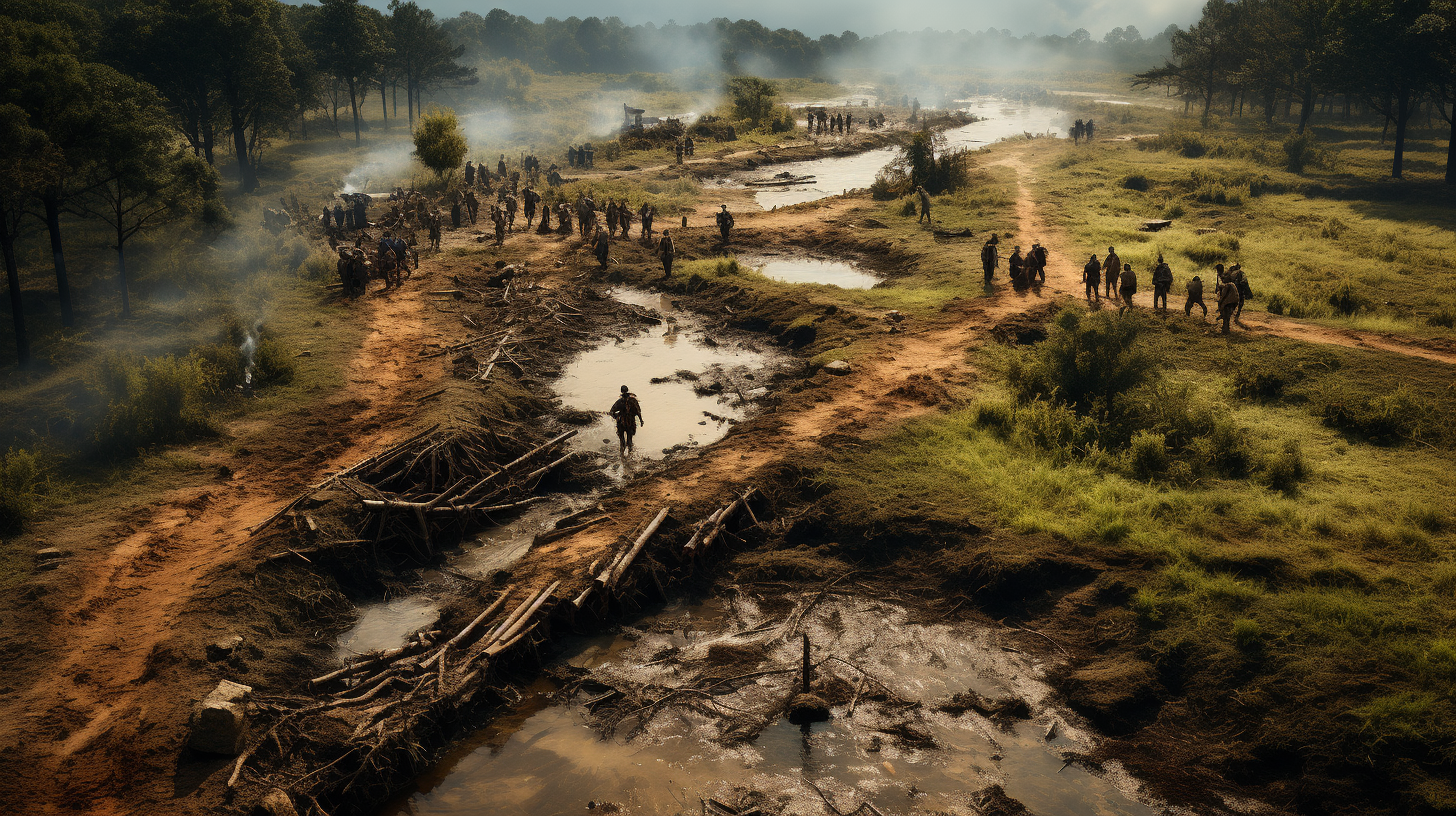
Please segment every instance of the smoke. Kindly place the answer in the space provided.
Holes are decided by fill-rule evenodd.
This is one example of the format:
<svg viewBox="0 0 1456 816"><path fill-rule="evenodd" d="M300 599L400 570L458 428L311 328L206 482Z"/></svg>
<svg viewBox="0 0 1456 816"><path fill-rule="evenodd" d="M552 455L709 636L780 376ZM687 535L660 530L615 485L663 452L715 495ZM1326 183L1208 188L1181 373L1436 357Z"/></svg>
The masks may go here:
<svg viewBox="0 0 1456 816"><path fill-rule="evenodd" d="M341 193L376 193L382 190L393 188L401 178L408 177L417 166L413 157L413 146L408 140L371 149L359 163L344 176Z"/></svg>
<svg viewBox="0 0 1456 816"><path fill-rule="evenodd" d="M243 356L245 363L244 368L243 387L245 391L250 391L252 387L253 377L256 366L256 355L258 347L258 333L261 328L261 321L254 323L252 328L244 329L244 340L238 349Z"/></svg>

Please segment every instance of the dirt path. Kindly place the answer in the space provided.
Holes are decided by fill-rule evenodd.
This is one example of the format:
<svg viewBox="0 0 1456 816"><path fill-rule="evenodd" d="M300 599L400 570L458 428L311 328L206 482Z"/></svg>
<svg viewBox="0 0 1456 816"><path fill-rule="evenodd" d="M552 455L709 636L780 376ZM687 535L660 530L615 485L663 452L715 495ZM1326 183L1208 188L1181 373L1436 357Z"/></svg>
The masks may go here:
<svg viewBox="0 0 1456 816"><path fill-rule="evenodd" d="M1393 336L1326 326L1265 313L1246 311L1239 324L1244 330L1312 343L1377 350L1421 358L1456 366L1456 352ZM1073 249L1066 234L1043 216L1030 186L1036 182L1035 171L1020 152L1008 152L993 164L1012 168L1017 174L1019 192L1016 206L1021 236L1033 236L1054 250L1049 259L1049 266L1056 267L1058 282L1053 281L1052 269L1047 272L1053 293L1085 297L1081 280L1081 267L1085 257L1080 249ZM1140 290L1133 300L1136 305L1153 308L1152 281L1145 276L1139 282ZM1181 291L1169 294L1170 315L1181 312L1185 296ZM1204 299L1210 308L1210 321L1217 310L1209 281Z"/></svg>
<svg viewBox="0 0 1456 816"><path fill-rule="evenodd" d="M383 448L410 432L410 406L443 372L443 367L410 359L429 331L422 318L424 299L418 286L391 295L372 295L360 303L370 330L347 368L348 385L325 406L277 418L278 424L259 429L257 419L243 419L229 433L257 449L246 455L230 454L219 444L206 456L210 467L227 467L232 477L210 485L179 488L117 520L104 518L39 532L55 545L77 554L49 582L54 589L45 606L54 612L44 623L44 640L22 659L12 661L2 670L7 691L0 703L0 752L20 751L32 801L78 805L93 813L118 812L119 802L106 796L117 791L118 746L140 748L158 723L170 730L186 717L194 689L176 687L163 662L154 661L175 638L205 641L209 634L179 615L249 544L248 528L263 521L314 479Z"/></svg>

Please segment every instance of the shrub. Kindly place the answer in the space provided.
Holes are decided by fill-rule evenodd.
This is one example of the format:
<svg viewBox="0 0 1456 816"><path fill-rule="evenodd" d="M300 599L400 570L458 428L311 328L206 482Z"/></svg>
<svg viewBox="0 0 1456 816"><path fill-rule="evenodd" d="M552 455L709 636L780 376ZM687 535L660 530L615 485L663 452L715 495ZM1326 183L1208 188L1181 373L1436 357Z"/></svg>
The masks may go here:
<svg viewBox="0 0 1456 816"><path fill-rule="evenodd" d="M1186 212L1184 206L1179 202L1175 201L1168 204L1162 212L1162 218L1171 220L1182 217Z"/></svg>
<svg viewBox="0 0 1456 816"><path fill-rule="evenodd" d="M1203 241L1183 249L1182 253L1191 260L1202 266L1208 266L1226 261L1229 256L1228 250L1217 243L1208 241Z"/></svg>
<svg viewBox="0 0 1456 816"><path fill-rule="evenodd" d="M1306 166L1317 161L1319 149L1312 131L1301 134L1292 133L1284 139L1282 145L1286 161L1285 166L1290 172L1302 173Z"/></svg>
<svg viewBox="0 0 1456 816"><path fill-rule="evenodd" d="M1260 400L1276 400L1282 395L1289 378L1287 371L1258 358L1240 360L1234 371L1232 379L1235 394L1239 397Z"/></svg>
<svg viewBox="0 0 1456 816"><path fill-rule="evenodd" d="M1010 435L1013 425L1014 410L1012 406L1002 403L978 403L975 407L974 421L977 426L988 430L1000 438L1005 439Z"/></svg>
<svg viewBox="0 0 1456 816"><path fill-rule="evenodd" d="M1280 315L1284 315L1289 306L1288 302L1283 295L1277 293L1268 299L1265 308L1271 314Z"/></svg>
<svg viewBox="0 0 1456 816"><path fill-rule="evenodd" d="M1332 401L1325 404L1322 411L1324 421L1330 426L1358 435L1375 444L1393 444L1413 436L1432 413L1432 405L1402 385L1392 392L1355 403Z"/></svg>
<svg viewBox="0 0 1456 816"><path fill-rule="evenodd" d="M1145 625L1152 625L1161 621L1163 617L1161 606L1161 599L1155 591L1143 587L1135 593L1130 604L1139 622Z"/></svg>
<svg viewBox="0 0 1456 816"><path fill-rule="evenodd" d="M439 179L463 164L468 150L467 142L454 111L450 109L432 108L421 116L414 135L415 154L426 167L434 171Z"/></svg>
<svg viewBox="0 0 1456 816"><path fill-rule="evenodd" d="M41 509L41 500L48 489L48 470L36 452L13 448L0 456L0 533L9 534L20 532L26 522Z"/></svg>
<svg viewBox="0 0 1456 816"><path fill-rule="evenodd" d="M1239 650L1246 652L1256 652L1261 648L1263 641L1263 634L1261 626L1255 621L1250 619L1240 619L1233 622L1232 631L1234 643Z"/></svg>
<svg viewBox="0 0 1456 816"><path fill-rule="evenodd" d="M1344 282L1328 297L1328 304L1338 313L1345 316L1353 316L1365 306L1365 301L1355 291L1350 282Z"/></svg>
<svg viewBox="0 0 1456 816"><path fill-rule="evenodd" d="M1321 237L1328 239L1337 239L1344 235L1348 230L1347 225L1339 219L1335 217L1329 217L1323 224L1321 228Z"/></svg>
<svg viewBox="0 0 1456 816"><path fill-rule="evenodd" d="M1166 439L1163 434L1152 432L1140 432L1132 438L1127 454L1128 468L1132 475L1140 481L1147 481L1165 473L1168 469L1170 462Z"/></svg>
<svg viewBox="0 0 1456 816"><path fill-rule="evenodd" d="M129 455L142 448L210 434L214 431L207 402L218 393L219 384L198 355L180 358L170 355L141 361L111 353L101 360L91 379L91 388L106 404L105 416L95 431L96 441L103 450L117 455Z"/></svg>
<svg viewBox="0 0 1456 816"><path fill-rule="evenodd" d="M1145 175L1141 174L1135 174L1127 176L1123 179L1122 188L1142 192L1147 192L1149 188L1149 181Z"/></svg>
<svg viewBox="0 0 1456 816"><path fill-rule="evenodd" d="M1427 324L1433 327L1440 327L1450 329L1456 326L1456 312L1450 307L1443 307L1427 318Z"/></svg>
<svg viewBox="0 0 1456 816"><path fill-rule="evenodd" d="M1296 440L1286 440L1280 452L1269 458L1264 467L1265 474L1271 488L1283 492L1290 492L1301 482L1307 478L1308 472L1302 449Z"/></svg>

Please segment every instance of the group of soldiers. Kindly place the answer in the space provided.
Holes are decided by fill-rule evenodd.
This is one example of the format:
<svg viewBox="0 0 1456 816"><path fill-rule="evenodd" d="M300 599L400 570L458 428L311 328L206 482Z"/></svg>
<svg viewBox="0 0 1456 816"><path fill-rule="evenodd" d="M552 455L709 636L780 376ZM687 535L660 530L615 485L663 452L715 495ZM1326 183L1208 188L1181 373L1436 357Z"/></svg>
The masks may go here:
<svg viewBox="0 0 1456 816"><path fill-rule="evenodd" d="M695 142L691 135L685 135L683 138L678 140L675 147L676 157L676 163L682 166L685 157L691 157L695 155Z"/></svg>
<svg viewBox="0 0 1456 816"><path fill-rule="evenodd" d="M811 135L842 134L852 131L853 122L851 113L844 113L831 115L825 110L810 110L808 116L808 129Z"/></svg>
<svg viewBox="0 0 1456 816"><path fill-rule="evenodd" d="M587 143L579 147L577 146L570 146L567 152L568 166L574 168L589 168L594 167L594 157L595 149L591 143Z"/></svg>
<svg viewBox="0 0 1456 816"><path fill-rule="evenodd" d="M1071 134L1074 140L1074 144L1079 144L1081 140L1092 141L1095 131L1095 125L1094 121L1090 119L1085 121L1077 119L1071 129Z"/></svg>
<svg viewBox="0 0 1456 816"><path fill-rule="evenodd" d="M1137 276L1130 263L1123 262L1113 247L1109 247L1107 255L1100 262L1094 253L1084 267L1083 276L1088 302L1100 302L1099 287L1105 285L1106 296L1120 302L1119 314L1133 307L1133 298L1138 290ZM1222 333L1228 334L1231 321L1237 321L1241 314L1245 299L1253 295L1240 263L1226 269L1221 263L1214 266L1217 279L1214 294ZM1153 309L1164 312L1168 311L1168 295L1174 284L1174 275L1163 255L1159 254L1151 273L1153 285ZM1204 298L1204 284L1200 276L1195 275L1186 284L1185 316L1189 316L1196 305L1206 320L1208 311Z"/></svg>

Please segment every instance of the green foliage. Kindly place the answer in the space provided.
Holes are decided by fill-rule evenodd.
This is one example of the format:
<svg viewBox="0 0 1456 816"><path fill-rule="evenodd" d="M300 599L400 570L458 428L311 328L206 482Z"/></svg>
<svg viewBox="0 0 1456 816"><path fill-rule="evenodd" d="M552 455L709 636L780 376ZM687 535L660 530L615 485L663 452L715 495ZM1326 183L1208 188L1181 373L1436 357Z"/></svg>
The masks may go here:
<svg viewBox="0 0 1456 816"><path fill-rule="evenodd" d="M501 59L482 64L477 71L478 88L487 98L512 105L520 105L526 103L526 95L535 80L535 72L522 61L511 59Z"/></svg>
<svg viewBox="0 0 1456 816"><path fill-rule="evenodd" d="M215 434L208 404L218 393L219 385L216 372L208 370L200 356L180 358L170 355L141 361L114 353L102 357L90 379L90 388L107 406L104 419L95 430L95 438L101 450L114 455L127 456L147 447Z"/></svg>
<svg viewBox="0 0 1456 816"><path fill-rule="evenodd" d="M20 531L26 522L42 508L43 499L49 490L49 470L41 456L34 451L13 448L0 456L0 534L12 534Z"/></svg>
<svg viewBox="0 0 1456 816"><path fill-rule="evenodd" d="M1285 138L1282 145L1286 159L1285 168L1294 173L1302 173L1307 165L1317 162L1321 156L1313 132L1307 132L1303 134L1291 133Z"/></svg>
<svg viewBox="0 0 1456 816"><path fill-rule="evenodd" d="M1443 306L1432 314L1427 317L1427 325L1450 329L1456 326L1456 310L1448 306Z"/></svg>
<svg viewBox="0 0 1456 816"><path fill-rule="evenodd" d="M1308 477L1308 469L1302 448L1296 440L1291 439L1285 441L1280 451L1271 457L1265 464L1263 470L1271 488L1279 491L1288 493Z"/></svg>
<svg viewBox="0 0 1456 816"><path fill-rule="evenodd" d="M1144 175L1139 173L1126 176L1123 180L1121 186L1125 189L1141 192L1147 192L1150 186L1149 179Z"/></svg>
<svg viewBox="0 0 1456 816"><path fill-rule="evenodd" d="M1256 652L1263 646L1263 630L1257 621L1246 618L1242 618L1234 621L1231 632L1235 645L1240 651L1249 652Z"/></svg>
<svg viewBox="0 0 1456 816"><path fill-rule="evenodd" d="M734 116L749 123L752 128L758 128L775 118L779 90L773 82L752 76L735 76L728 81L726 90Z"/></svg>
<svg viewBox="0 0 1456 816"><path fill-rule="evenodd" d="M1391 392L1353 401L1333 400L1324 404L1322 413L1326 423L1333 427L1356 435L1376 444L1393 444L1409 439L1418 438L1418 430L1430 423L1434 409L1430 402L1402 384Z"/></svg>
<svg viewBox="0 0 1456 816"><path fill-rule="evenodd" d="M1133 477L1141 481L1146 481L1162 475L1169 469L1170 461L1165 435L1154 432L1140 432L1133 436L1127 452L1128 468Z"/></svg>
<svg viewBox="0 0 1456 816"><path fill-rule="evenodd" d="M427 168L431 169L441 178L462 165L468 152L467 142L454 111L447 108L433 108L421 116L414 135L415 154Z"/></svg>
<svg viewBox="0 0 1456 816"><path fill-rule="evenodd" d="M1109 312L1088 313L1069 307L1058 314L1050 325L1047 339L1024 351L1015 354L1007 371L1008 382L1019 402L1043 399L1068 405L1081 415L1105 415L1111 410L1115 397L1148 382L1157 372L1161 364L1156 355L1137 342L1141 327L1136 319L1124 320Z"/></svg>
<svg viewBox="0 0 1456 816"><path fill-rule="evenodd" d="M1328 303L1337 313L1348 316L1352 316L1367 306L1365 299L1358 294L1350 282L1346 281L1341 284L1334 292L1329 295Z"/></svg>

